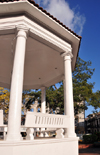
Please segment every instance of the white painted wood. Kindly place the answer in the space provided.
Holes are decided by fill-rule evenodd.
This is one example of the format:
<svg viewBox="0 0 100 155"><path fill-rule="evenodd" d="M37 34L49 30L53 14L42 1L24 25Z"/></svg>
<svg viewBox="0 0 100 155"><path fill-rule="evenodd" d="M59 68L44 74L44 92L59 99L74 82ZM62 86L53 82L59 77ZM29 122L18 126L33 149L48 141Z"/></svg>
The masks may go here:
<svg viewBox="0 0 100 155"><path fill-rule="evenodd" d="M56 138L64 138L64 134L62 133L64 133L64 129L58 129L56 132Z"/></svg>
<svg viewBox="0 0 100 155"><path fill-rule="evenodd" d="M65 74L64 85L64 111L65 115L69 116L69 125L66 131L65 132L65 137L76 137L75 131L74 118L74 110L73 97L73 93L72 78L71 63L72 53L70 52L66 52L68 53L61 56L64 56L64 67L65 71L64 69Z"/></svg>
<svg viewBox="0 0 100 155"><path fill-rule="evenodd" d="M31 112L27 112L26 115L25 127L30 127L45 128L68 128L69 124L69 117L65 115L61 115L49 114L37 113Z"/></svg>
<svg viewBox="0 0 100 155"><path fill-rule="evenodd" d="M21 139L20 131L21 119L21 110L22 96L23 82L24 66L25 50L26 44L27 32L27 28L21 27L20 27L16 30L18 30L17 35L16 44L15 53L13 69L11 85L10 98L9 114L8 121L8 132L6 140L9 141L13 141L11 140L17 141Z"/></svg>
<svg viewBox="0 0 100 155"><path fill-rule="evenodd" d="M43 87L41 89L41 113L46 113L46 89L47 88ZM44 132L41 132L40 135L40 137L44 137L45 136ZM44 131L45 129L46 128L41 128L41 131Z"/></svg>
<svg viewBox="0 0 100 155"><path fill-rule="evenodd" d="M46 89L47 88L43 87L41 89L41 113L46 113Z"/></svg>
<svg viewBox="0 0 100 155"><path fill-rule="evenodd" d="M27 132L26 140L34 140L34 134L33 136L34 130L33 128L27 128L26 132Z"/></svg>

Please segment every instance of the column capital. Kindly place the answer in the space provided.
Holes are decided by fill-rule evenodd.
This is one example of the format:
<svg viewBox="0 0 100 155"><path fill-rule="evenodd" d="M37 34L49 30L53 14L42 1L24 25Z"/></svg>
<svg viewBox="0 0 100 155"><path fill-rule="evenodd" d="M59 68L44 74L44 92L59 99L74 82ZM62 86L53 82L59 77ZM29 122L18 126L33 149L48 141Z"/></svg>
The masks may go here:
<svg viewBox="0 0 100 155"><path fill-rule="evenodd" d="M73 56L72 52L69 51L61 53L61 57L70 56L70 58L73 58Z"/></svg>
<svg viewBox="0 0 100 155"><path fill-rule="evenodd" d="M20 31L22 31L26 33L26 36L28 36L29 30L29 28L24 25L17 25L16 28L17 37L20 36L22 36L26 38L24 35L25 34L19 34Z"/></svg>
<svg viewBox="0 0 100 155"><path fill-rule="evenodd" d="M24 30L22 31L28 32L29 30L29 28L27 26L23 25L17 25L16 27L17 31Z"/></svg>

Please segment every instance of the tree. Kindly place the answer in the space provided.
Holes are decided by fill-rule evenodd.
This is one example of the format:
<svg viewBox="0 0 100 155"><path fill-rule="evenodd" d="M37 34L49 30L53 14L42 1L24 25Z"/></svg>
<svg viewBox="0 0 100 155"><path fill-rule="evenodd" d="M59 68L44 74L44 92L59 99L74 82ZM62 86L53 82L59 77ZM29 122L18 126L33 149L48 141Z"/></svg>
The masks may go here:
<svg viewBox="0 0 100 155"><path fill-rule="evenodd" d="M87 109L87 104L91 105L92 101L92 97L94 94L92 89L93 89L95 83L91 83L90 84L89 79L91 79L92 76L95 70L96 69L92 69L90 68L92 63L90 62L92 61L87 61L87 62L78 57L75 70L73 72L73 88L74 102L75 114L76 114L83 109L87 110L85 109ZM82 103L84 104L81 104Z"/></svg>
<svg viewBox="0 0 100 155"><path fill-rule="evenodd" d="M63 102L64 104L63 100L64 102L63 96L64 98L63 93L63 88L61 87L60 86L58 90L55 86L53 86L49 87L46 91L46 101L48 106L49 104L50 112L51 113L55 112L58 108L59 107L58 113L63 113L63 107L64 109Z"/></svg>
<svg viewBox="0 0 100 155"><path fill-rule="evenodd" d="M90 68L92 63L90 62L92 61L87 61L87 62L78 57L75 70L74 70L72 74L73 80L73 90L74 104L75 114L82 111L83 109L87 109L87 104L93 104L93 100L92 99L94 94L92 90L94 86L94 83L90 83L89 80L92 76L95 70ZM64 111L64 95L63 82L60 82L60 86L57 90L57 88L53 86L47 89L46 95L47 94L46 98L48 103L49 101L50 109L56 110L57 107L61 108L60 109L59 113L63 113Z"/></svg>
<svg viewBox="0 0 100 155"><path fill-rule="evenodd" d="M95 83L90 83L89 80L92 76L95 70L96 69L91 69L91 61L87 61L87 62L78 57L75 69L72 74L73 80L73 90L74 104L75 114L82 111L83 109L87 109L87 104L92 105L94 105L94 99L96 103L96 99L100 101L98 97L99 97L98 93L93 93L93 88ZM64 95L63 82L60 82L59 85L60 85L58 89L57 88L55 85L48 88L47 87L46 94L46 101L49 106L50 110L50 114L51 113L55 112L58 106L60 110L57 112L61 114L64 113ZM41 96L39 96L42 93L39 91L35 92L33 94L34 96L36 95L37 97L38 95L39 103L41 103ZM32 96L32 93L31 94Z"/></svg>
<svg viewBox="0 0 100 155"><path fill-rule="evenodd" d="M26 108L29 109L30 109L32 104L34 103L32 102L38 101L38 103L41 103L41 91L35 90L36 91L31 91L30 95L30 99L29 100L26 104ZM39 105L38 106L39 108Z"/></svg>
<svg viewBox="0 0 100 155"><path fill-rule="evenodd" d="M22 109L24 112L25 113L27 109L30 110L32 105L35 101L39 101L37 102L41 103L41 91L39 90L25 90L24 92L23 90L22 101L22 105L23 103ZM38 105L38 107L39 107L39 106Z"/></svg>
<svg viewBox="0 0 100 155"><path fill-rule="evenodd" d="M98 90L97 92L93 93L91 98L90 105L92 105L94 107L95 111L93 112L97 112L97 109L100 108L100 91Z"/></svg>
<svg viewBox="0 0 100 155"><path fill-rule="evenodd" d="M9 102L10 94L9 90L2 87L0 87L0 109L2 109L4 113L4 122L7 122L8 116L9 106Z"/></svg>

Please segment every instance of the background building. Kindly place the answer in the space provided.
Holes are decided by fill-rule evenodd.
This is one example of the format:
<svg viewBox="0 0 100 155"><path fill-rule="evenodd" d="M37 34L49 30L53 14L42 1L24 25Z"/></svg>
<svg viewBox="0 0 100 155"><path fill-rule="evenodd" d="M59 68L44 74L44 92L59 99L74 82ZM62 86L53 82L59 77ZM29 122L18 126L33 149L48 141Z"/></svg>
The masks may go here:
<svg viewBox="0 0 100 155"><path fill-rule="evenodd" d="M86 133L91 133L100 132L100 111L99 113L93 114L88 115L86 119L85 120L85 129Z"/></svg>
<svg viewBox="0 0 100 155"><path fill-rule="evenodd" d="M85 111L83 109L82 112L77 114L75 117L75 132L78 134L84 134L85 132Z"/></svg>

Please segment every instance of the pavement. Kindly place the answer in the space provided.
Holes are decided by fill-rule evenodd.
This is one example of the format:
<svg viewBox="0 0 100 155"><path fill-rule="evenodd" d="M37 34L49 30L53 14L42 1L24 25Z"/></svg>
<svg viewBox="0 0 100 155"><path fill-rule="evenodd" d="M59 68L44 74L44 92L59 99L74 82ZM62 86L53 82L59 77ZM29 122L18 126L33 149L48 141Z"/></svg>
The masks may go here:
<svg viewBox="0 0 100 155"><path fill-rule="evenodd" d="M86 148L82 149L84 148L80 149L79 150L79 155L100 155L100 147L96 147L98 148Z"/></svg>

